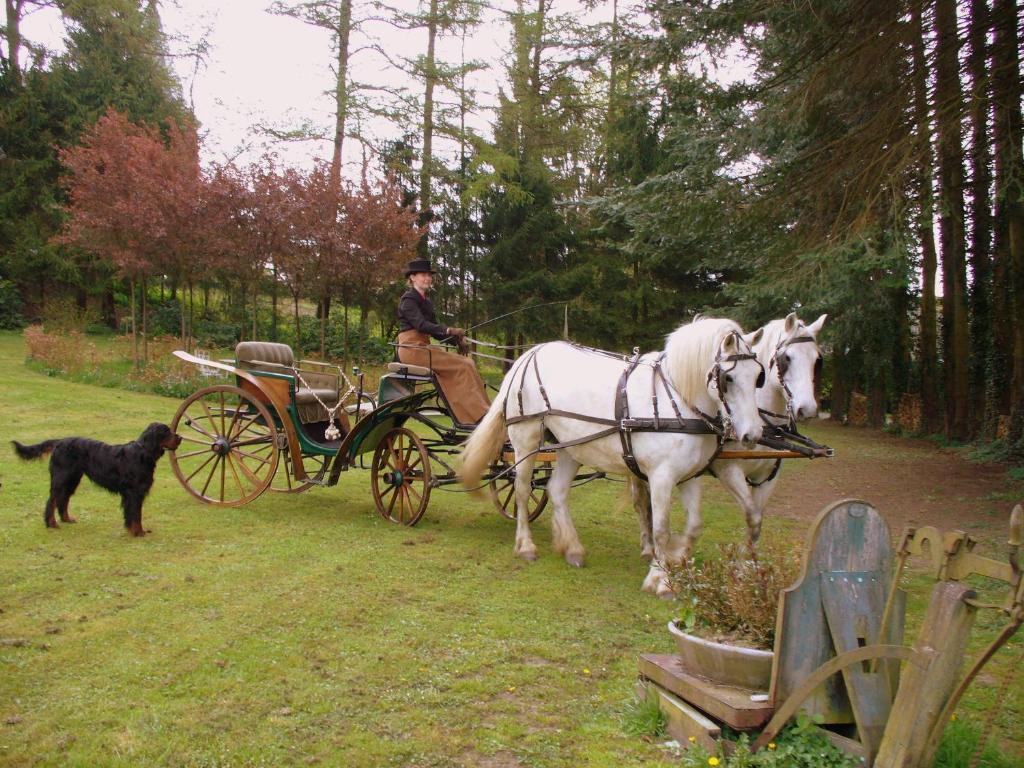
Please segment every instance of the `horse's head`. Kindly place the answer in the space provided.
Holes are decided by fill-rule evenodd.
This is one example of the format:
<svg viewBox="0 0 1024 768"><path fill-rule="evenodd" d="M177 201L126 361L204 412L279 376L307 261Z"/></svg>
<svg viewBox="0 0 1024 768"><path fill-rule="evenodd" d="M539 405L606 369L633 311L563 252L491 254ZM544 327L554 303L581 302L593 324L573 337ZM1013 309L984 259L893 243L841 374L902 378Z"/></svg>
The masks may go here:
<svg viewBox="0 0 1024 768"><path fill-rule="evenodd" d="M756 390L765 383L765 371L748 343L738 330L725 335L719 344L714 363L707 373L707 384L709 392L716 396L719 403L719 413L727 425L727 431L731 429L732 437L748 447L753 445L760 439L762 432L762 422L757 405Z"/></svg>
<svg viewBox="0 0 1024 768"><path fill-rule="evenodd" d="M813 418L817 413L818 406L815 395L815 379L820 373L822 355L816 338L828 315L822 314L812 325L803 325L794 311L785 318L781 335L772 350L769 365L768 385L779 390L786 403L787 410L798 420Z"/></svg>

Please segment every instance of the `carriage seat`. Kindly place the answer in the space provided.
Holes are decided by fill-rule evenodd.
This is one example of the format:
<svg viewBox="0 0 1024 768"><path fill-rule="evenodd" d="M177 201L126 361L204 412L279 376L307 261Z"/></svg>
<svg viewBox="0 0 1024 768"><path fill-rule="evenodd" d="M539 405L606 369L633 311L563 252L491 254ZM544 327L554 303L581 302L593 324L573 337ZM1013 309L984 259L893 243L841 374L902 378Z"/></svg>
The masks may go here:
<svg viewBox="0 0 1024 768"><path fill-rule="evenodd" d="M283 374L294 377L296 367L308 386L304 386L296 376L294 397L300 419L304 424L325 420L326 414L317 397L328 407L333 407L339 400L340 376L336 371L332 372L333 366L312 361L300 361L300 366L296 366L293 350L287 344L259 341L242 341L235 348L235 358L240 369L258 372ZM310 370L308 366L315 366L320 369Z"/></svg>
<svg viewBox="0 0 1024 768"><path fill-rule="evenodd" d="M427 378L431 377L432 373L431 368L398 362L392 362L388 364L388 372L408 377L422 377Z"/></svg>

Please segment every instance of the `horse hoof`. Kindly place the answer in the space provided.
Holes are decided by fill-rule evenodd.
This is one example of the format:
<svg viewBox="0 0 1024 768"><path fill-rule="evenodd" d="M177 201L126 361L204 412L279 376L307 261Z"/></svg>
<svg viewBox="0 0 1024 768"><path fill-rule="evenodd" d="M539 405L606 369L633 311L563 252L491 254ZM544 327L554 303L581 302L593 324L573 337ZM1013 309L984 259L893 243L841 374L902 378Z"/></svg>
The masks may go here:
<svg viewBox="0 0 1024 768"><path fill-rule="evenodd" d="M656 593L657 597L664 600L673 600L677 597L675 592L666 582L661 582L657 588Z"/></svg>
<svg viewBox="0 0 1024 768"><path fill-rule="evenodd" d="M536 550L524 550L517 552L517 556L526 561L531 562L538 560L538 554Z"/></svg>
<svg viewBox="0 0 1024 768"><path fill-rule="evenodd" d="M641 551L641 555L642 559L649 561L653 560L654 556L653 548L646 548Z"/></svg>
<svg viewBox="0 0 1024 768"><path fill-rule="evenodd" d="M565 556L566 562L570 565L577 568L582 568L584 565L584 554L569 554Z"/></svg>

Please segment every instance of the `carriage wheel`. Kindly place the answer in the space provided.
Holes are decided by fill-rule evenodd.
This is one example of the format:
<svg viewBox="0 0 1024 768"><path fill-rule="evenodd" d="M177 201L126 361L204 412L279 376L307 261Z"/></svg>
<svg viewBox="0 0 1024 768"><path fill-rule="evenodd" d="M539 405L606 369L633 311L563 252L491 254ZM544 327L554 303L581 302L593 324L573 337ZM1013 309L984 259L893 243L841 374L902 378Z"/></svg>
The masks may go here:
<svg viewBox="0 0 1024 768"><path fill-rule="evenodd" d="M329 457L318 455L303 455L303 463L307 473L307 480L300 481L295 478L293 466L288 448L286 447L280 450L279 466L269 487L269 491L281 493L300 493L320 484L325 476Z"/></svg>
<svg viewBox="0 0 1024 768"><path fill-rule="evenodd" d="M515 478L515 469L497 479L490 481L488 486L491 498L498 512L505 517L512 520L516 520L516 506L514 482ZM542 513L548 502L548 495L545 487L532 487L527 506L528 512L528 519L531 523Z"/></svg>
<svg viewBox="0 0 1024 768"><path fill-rule="evenodd" d="M386 433L375 450L371 470L371 484L374 500L381 515L391 522L409 526L415 525L425 512L431 488L431 476L429 454L421 439L409 429L398 427Z"/></svg>
<svg viewBox="0 0 1024 768"><path fill-rule="evenodd" d="M270 484L276 472L279 458L276 427L270 412L263 404L241 389L230 385L221 385L197 391L182 403L170 427L183 439L178 448L169 454L173 471L187 491L203 502L226 507L240 506L258 497Z"/></svg>

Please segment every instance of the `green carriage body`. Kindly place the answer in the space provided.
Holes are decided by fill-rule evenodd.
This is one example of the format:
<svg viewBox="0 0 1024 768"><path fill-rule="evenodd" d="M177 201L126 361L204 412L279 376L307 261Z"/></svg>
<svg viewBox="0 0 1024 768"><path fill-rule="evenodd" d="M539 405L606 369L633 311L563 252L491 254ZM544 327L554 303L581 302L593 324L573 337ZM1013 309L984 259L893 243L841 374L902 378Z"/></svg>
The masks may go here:
<svg viewBox="0 0 1024 768"><path fill-rule="evenodd" d="M198 448L171 455L172 468L186 489L203 503L233 507L251 501L265 491L300 492L315 486L335 486L342 473L354 467L371 470L371 489L379 512L388 520L407 525L415 524L424 513L431 489L458 484L455 457L470 431L456 424L435 375L428 369L394 362L380 381L376 401L351 385L339 368L314 361L294 361L288 345L263 342L242 342L232 361L210 361L179 351L173 354L187 362L221 371L233 378L234 385L220 384L197 391L182 404L171 426ZM495 505L505 517L514 517L513 469L503 455L486 479ZM552 465L542 462L531 498L531 520L539 514L548 500L544 489ZM332 425L339 427L339 436L329 432ZM349 383L348 391L342 392L341 381ZM367 400L372 408L360 407Z"/></svg>

